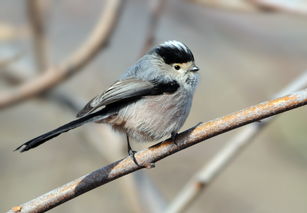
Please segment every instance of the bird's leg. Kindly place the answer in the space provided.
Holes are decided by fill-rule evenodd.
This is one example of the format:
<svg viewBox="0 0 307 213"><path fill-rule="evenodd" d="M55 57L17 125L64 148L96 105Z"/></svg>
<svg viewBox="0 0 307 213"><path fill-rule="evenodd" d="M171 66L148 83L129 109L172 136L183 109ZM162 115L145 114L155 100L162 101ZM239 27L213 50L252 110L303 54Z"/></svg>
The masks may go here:
<svg viewBox="0 0 307 213"><path fill-rule="evenodd" d="M128 150L128 154L133 160L136 165L141 167L141 166L137 161L135 157L136 150L135 152L131 147L129 138L128 134L126 134L127 142ZM155 166L155 164L153 163L146 163L142 166L149 169L150 168L154 168Z"/></svg>
<svg viewBox="0 0 307 213"><path fill-rule="evenodd" d="M171 138L174 144L177 145L176 140L176 138L178 134L177 132L172 132L171 134Z"/></svg>
<svg viewBox="0 0 307 213"><path fill-rule="evenodd" d="M126 135L127 143L128 151L128 155L133 159L134 163L138 166L140 166L136 160L135 155L136 151L134 151L131 147L129 137L127 133Z"/></svg>

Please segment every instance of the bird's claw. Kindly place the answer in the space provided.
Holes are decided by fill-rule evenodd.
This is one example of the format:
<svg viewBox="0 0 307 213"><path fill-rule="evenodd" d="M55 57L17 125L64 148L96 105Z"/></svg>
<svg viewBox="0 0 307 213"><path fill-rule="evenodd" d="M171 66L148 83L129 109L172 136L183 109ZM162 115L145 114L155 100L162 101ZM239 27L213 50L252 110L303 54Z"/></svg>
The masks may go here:
<svg viewBox="0 0 307 213"><path fill-rule="evenodd" d="M140 167L141 167L141 166L137 161L135 157L136 151L135 151L131 149L128 151L128 154L132 159L135 164ZM143 167L147 168L148 169L153 168L155 167L155 163L151 163L153 162L149 163L144 163L142 166Z"/></svg>
<svg viewBox="0 0 307 213"><path fill-rule="evenodd" d="M177 145L178 145L176 142L176 140L178 133L174 132L171 133L171 138L174 144Z"/></svg>

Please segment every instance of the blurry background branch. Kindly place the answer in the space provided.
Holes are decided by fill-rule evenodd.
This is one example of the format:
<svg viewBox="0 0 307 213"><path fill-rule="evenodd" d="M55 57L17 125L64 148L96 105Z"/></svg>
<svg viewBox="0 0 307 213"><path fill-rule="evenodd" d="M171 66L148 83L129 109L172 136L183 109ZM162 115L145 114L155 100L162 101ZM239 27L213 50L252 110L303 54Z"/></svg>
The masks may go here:
<svg viewBox="0 0 307 213"><path fill-rule="evenodd" d="M232 1L226 0L188 0L190 1L201 4L201 5L206 6L218 8L228 9L242 11L246 11L248 12L253 11L257 11L257 8L256 8L248 2L245 0L236 0Z"/></svg>
<svg viewBox="0 0 307 213"><path fill-rule="evenodd" d="M198 198L201 193L205 191L212 182L233 160L244 148L252 142L256 135L260 133L262 129L268 125L272 121L271 117L260 122L251 124L243 128L239 134L238 134L227 143L226 146L215 155L212 160L207 163L197 174L193 176L189 182L178 194L168 207L167 212L169 213L182 212L186 211L189 206ZM307 87L307 71L306 71L284 89L274 96L276 98L281 97L295 91L300 90Z"/></svg>
<svg viewBox="0 0 307 213"><path fill-rule="evenodd" d="M8 67L9 66L14 63L18 60L20 59L20 58L23 54L24 53L21 52L17 53L12 56L5 59L1 59L0 62L0 70L1 74L2 72L1 70Z"/></svg>
<svg viewBox="0 0 307 213"><path fill-rule="evenodd" d="M301 15L307 15L307 2L304 0L294 0L296 1L290 0L249 0L250 2L254 4L260 8L267 9L274 11L281 12L286 12Z"/></svg>
<svg viewBox="0 0 307 213"><path fill-rule="evenodd" d="M280 113L302 106L307 104L307 89L305 89L280 98L258 104L214 120L209 121L203 124L200 124L195 127L180 133L176 139L176 144L169 140L160 143L141 151L137 152L135 156L139 164L144 166L158 161L179 151L205 140L218 135L239 127L271 116ZM130 157L126 157L125 159L120 160L77 179L26 203L12 208L9 212L17 212L13 210L17 208L21 212L42 212L52 208L61 204L99 186L103 185L118 178L143 168L136 165Z"/></svg>
<svg viewBox="0 0 307 213"><path fill-rule="evenodd" d="M153 1L149 1L151 13L150 14L149 23L148 23L146 32L145 39L143 46L143 48L140 53L140 56L142 56L154 45L155 39L155 34L164 8L167 1L168 0L155 0Z"/></svg>
<svg viewBox="0 0 307 213"><path fill-rule="evenodd" d="M217 8L221 8L242 11L242 12L261 11L267 11L286 12L301 15L307 15L307 2L304 0L299 0L295 1L289 0L235 0L231 1L227 0L189 0L203 5Z"/></svg>
<svg viewBox="0 0 307 213"><path fill-rule="evenodd" d="M6 81L6 83L8 83L12 85L16 85L19 84L24 81L27 77L28 76L23 76L14 68L13 70L12 65L14 64L25 54L22 51L17 53L12 56L5 59L0 60L0 77Z"/></svg>
<svg viewBox="0 0 307 213"><path fill-rule="evenodd" d="M109 41L109 39L113 32L117 23L124 0L108 0L101 15L97 24L95 28L83 45L70 57L58 66L51 67L46 71L40 75L9 91L3 92L0 93L0 108L4 108L42 93L53 87L77 72L90 62Z"/></svg>
<svg viewBox="0 0 307 213"><path fill-rule="evenodd" d="M46 1L36 0L27 0L27 13L30 25L31 32L32 36L32 40L35 57L36 66L36 70L40 71L40 72L44 71L49 67L48 64L49 57L48 56L48 45L46 37L45 18L46 10L45 12L45 7Z"/></svg>

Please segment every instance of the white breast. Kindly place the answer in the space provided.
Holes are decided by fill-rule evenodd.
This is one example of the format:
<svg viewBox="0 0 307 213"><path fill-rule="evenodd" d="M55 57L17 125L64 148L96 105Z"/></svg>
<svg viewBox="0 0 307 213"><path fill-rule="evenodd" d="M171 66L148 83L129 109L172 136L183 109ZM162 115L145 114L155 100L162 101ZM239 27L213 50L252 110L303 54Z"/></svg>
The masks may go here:
<svg viewBox="0 0 307 213"><path fill-rule="evenodd" d="M117 129L127 132L130 138L141 142L152 141L160 139L165 136L169 136L173 132L177 132L181 128L185 121L189 113L191 106L192 96L183 88L172 94L165 94L157 96L148 96L120 110L116 117L112 122L119 124Z"/></svg>

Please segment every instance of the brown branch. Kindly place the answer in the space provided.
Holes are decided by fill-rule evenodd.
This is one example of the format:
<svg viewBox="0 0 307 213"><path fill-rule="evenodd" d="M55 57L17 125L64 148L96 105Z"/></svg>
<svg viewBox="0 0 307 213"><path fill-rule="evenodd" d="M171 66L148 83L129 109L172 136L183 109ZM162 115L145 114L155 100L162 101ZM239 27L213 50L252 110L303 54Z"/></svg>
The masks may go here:
<svg viewBox="0 0 307 213"><path fill-rule="evenodd" d="M271 116L280 113L302 106L307 104L307 89L305 89L280 98L258 104L214 120L201 124L178 135L176 139L176 144L169 140L159 143L142 151L136 153L135 157L139 164L145 166L158 161L179 151L215 136L239 127ZM47 193L24 204L12 208L9 212L14 212L14 209L18 209L22 212L42 212L48 210L84 193L123 176L143 168L136 165L130 157L125 158L115 162L86 175L76 179L58 188Z"/></svg>
<svg viewBox="0 0 307 213"><path fill-rule="evenodd" d="M81 69L91 61L108 42L117 23L120 12L123 4L125 0L108 0L99 21L94 30L84 44L69 58L58 66L49 68L48 70L35 78L12 90L0 93L0 108L4 108L45 92L49 89L55 86L72 75Z"/></svg>
<svg viewBox="0 0 307 213"><path fill-rule="evenodd" d="M44 1L38 0L27 0L27 13L29 21L33 42L34 52L37 69L37 70L42 71L44 71L48 66L48 52L46 36L45 31L45 20L43 15L44 13L44 7L43 3L45 3Z"/></svg>
<svg viewBox="0 0 307 213"><path fill-rule="evenodd" d="M205 192L208 187L216 178L234 159L241 151L251 143L256 136L258 134L272 121L272 117L264 120L259 123L254 123L243 128L239 134L238 134L227 143L224 148L217 153L201 170L195 174L187 184L183 188L169 205L166 211L168 213L173 213L182 212L186 211L193 201L197 199L201 193ZM306 71L288 86L279 93L274 96L276 97L280 97L301 89L306 88L307 84L307 71Z"/></svg>

